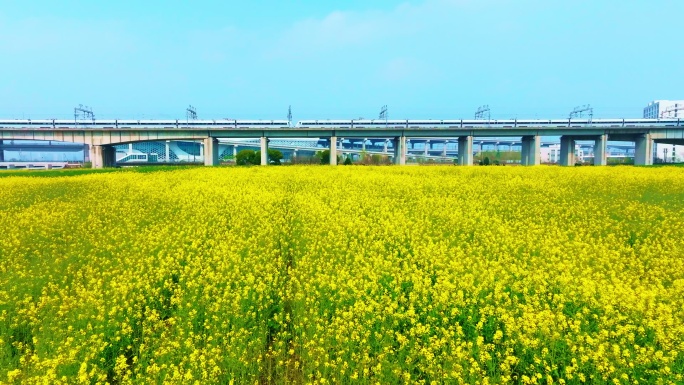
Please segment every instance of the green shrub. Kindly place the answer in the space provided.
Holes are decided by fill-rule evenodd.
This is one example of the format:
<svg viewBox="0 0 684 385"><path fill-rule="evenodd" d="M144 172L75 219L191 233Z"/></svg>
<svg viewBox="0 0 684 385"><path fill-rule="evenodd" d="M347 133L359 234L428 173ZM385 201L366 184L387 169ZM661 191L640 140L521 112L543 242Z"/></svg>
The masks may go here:
<svg viewBox="0 0 684 385"><path fill-rule="evenodd" d="M260 164L260 154L251 149L243 149L238 152L235 158L237 165L255 165Z"/></svg>

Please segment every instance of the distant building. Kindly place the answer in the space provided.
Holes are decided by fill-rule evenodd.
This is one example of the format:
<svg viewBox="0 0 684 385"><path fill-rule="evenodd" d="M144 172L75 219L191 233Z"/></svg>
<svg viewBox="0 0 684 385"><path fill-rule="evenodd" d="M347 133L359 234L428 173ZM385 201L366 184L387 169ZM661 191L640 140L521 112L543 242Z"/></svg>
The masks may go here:
<svg viewBox="0 0 684 385"><path fill-rule="evenodd" d="M542 163L560 163L560 144L555 143L540 148L540 153L541 159L540 157Z"/></svg>
<svg viewBox="0 0 684 385"><path fill-rule="evenodd" d="M674 101L668 100L657 100L649 103L643 110L643 118L655 119L660 118L684 118L684 100L678 100Z"/></svg>
<svg viewBox="0 0 684 385"><path fill-rule="evenodd" d="M656 100L651 102L643 109L643 118L684 118L684 100ZM654 162L674 163L684 161L684 146L666 145L655 143L653 150Z"/></svg>
<svg viewBox="0 0 684 385"><path fill-rule="evenodd" d="M658 162L669 163L680 163L684 161L684 146L678 145L662 144L658 144L657 147L654 147L654 155Z"/></svg>

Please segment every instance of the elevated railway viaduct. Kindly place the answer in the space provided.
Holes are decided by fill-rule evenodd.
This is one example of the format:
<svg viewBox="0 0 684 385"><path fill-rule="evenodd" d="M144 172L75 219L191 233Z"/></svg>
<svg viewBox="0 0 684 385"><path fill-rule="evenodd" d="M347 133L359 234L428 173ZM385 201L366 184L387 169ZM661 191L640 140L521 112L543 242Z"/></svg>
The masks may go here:
<svg viewBox="0 0 684 385"><path fill-rule="evenodd" d="M629 141L635 143L635 165L648 165L652 163L653 143L684 145L684 128L678 120L664 122L655 120L640 119L637 124L606 125L588 123L579 125L537 122L532 126L494 122L477 126L464 124L430 123L417 125L403 124L376 123L363 125L345 124L298 124L294 128L277 121L265 121L244 125L235 121L217 121L195 122L190 125L167 124L158 120L135 124L110 124L95 122L91 124L59 124L47 121L25 123L0 121L0 140L49 140L78 143L88 145L90 158L94 168L114 166L117 160L114 145L148 141L184 140L203 141L205 165L218 165L218 138L260 138L262 165L268 165L267 154L269 139L278 138L328 138L331 152L330 163L337 164L338 138L389 138L392 142L394 163L401 165L406 163L406 140L412 138L458 138L458 164L463 165L473 165L473 137L521 137L523 165L536 165L540 163L540 137L559 136L561 143L561 165L574 165L575 140L593 140L595 144L595 165L606 165L606 146L608 141Z"/></svg>

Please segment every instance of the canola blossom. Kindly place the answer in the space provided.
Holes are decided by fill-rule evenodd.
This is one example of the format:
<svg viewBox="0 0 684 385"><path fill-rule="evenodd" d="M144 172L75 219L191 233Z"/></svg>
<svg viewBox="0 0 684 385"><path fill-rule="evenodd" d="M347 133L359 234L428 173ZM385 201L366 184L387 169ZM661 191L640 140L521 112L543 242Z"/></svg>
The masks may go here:
<svg viewBox="0 0 684 385"><path fill-rule="evenodd" d="M548 384L611 383L618 384L683 383L684 375L684 168L584 167L291 167L201 168L145 173L127 171L55 178L0 177L0 384L79 384L216 383L237 384L334 383L387 384L499 383Z"/></svg>

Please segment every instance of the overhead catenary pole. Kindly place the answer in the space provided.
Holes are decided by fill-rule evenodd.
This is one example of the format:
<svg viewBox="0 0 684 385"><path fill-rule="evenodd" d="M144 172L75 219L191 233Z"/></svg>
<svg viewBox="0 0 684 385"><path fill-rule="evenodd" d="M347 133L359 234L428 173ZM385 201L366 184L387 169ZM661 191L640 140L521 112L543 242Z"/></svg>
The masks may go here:
<svg viewBox="0 0 684 385"><path fill-rule="evenodd" d="M193 105L188 105L190 106L186 109L186 121L193 120L197 120L197 113L195 107L191 106Z"/></svg>
<svg viewBox="0 0 684 385"><path fill-rule="evenodd" d="M195 108L191 105L189 105L189 106L186 110L186 129L189 128L189 121L192 120L197 120L197 113ZM196 156L195 151L193 145L193 163L196 162ZM197 142L193 140L193 143L197 144Z"/></svg>
<svg viewBox="0 0 684 385"><path fill-rule="evenodd" d="M659 118L663 119L664 118L676 118L681 117L681 113L680 115L679 112L684 112L684 104L678 104L676 103L672 106L667 108L660 112L660 114Z"/></svg>
<svg viewBox="0 0 684 385"><path fill-rule="evenodd" d="M489 121L491 117L490 113L490 109L488 105L481 105L477 110L474 117L477 120L485 120Z"/></svg>
<svg viewBox="0 0 684 385"><path fill-rule="evenodd" d="M79 117L81 119L86 119L90 118L93 123L95 120L95 116L91 107L85 106L79 103L78 107L74 107L74 113L75 123L78 124Z"/></svg>
<svg viewBox="0 0 684 385"><path fill-rule="evenodd" d="M588 103L587 105L579 106L575 107L573 111L569 114L569 119L578 118L582 118L585 113L588 117L588 123L591 123L593 116L593 109Z"/></svg>
<svg viewBox="0 0 684 385"><path fill-rule="evenodd" d="M385 121L386 127L388 123L388 121L387 123L388 115L388 109L387 105L383 105L381 108L379 116L379 119L382 120L384 119Z"/></svg>

